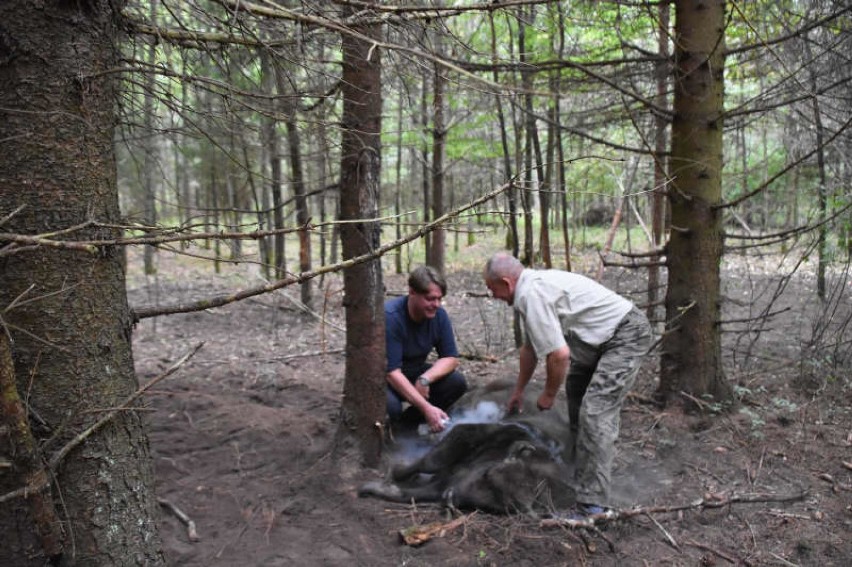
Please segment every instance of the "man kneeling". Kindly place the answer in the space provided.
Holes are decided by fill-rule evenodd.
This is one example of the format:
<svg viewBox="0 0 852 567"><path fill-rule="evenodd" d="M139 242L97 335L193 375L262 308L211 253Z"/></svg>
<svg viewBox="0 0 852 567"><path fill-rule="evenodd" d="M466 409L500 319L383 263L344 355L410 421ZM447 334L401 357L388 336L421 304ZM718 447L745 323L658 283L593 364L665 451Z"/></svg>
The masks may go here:
<svg viewBox="0 0 852 567"><path fill-rule="evenodd" d="M457 369L459 362L453 330L448 314L441 306L441 301L446 293L446 280L431 266L420 266L410 273L408 282L409 288L408 295L385 302L387 365L387 411L390 421L411 425L425 421L432 433L442 431L448 418L446 411L467 389L465 378ZM425 361L434 348L439 358L432 365ZM412 405L404 411L402 406L405 400Z"/></svg>

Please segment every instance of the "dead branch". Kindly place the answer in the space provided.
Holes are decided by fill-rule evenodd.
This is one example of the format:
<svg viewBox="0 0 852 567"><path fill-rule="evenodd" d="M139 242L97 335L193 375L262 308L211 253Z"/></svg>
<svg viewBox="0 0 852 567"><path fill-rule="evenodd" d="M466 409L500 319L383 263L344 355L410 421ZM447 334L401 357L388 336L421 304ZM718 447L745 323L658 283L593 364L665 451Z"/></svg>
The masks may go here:
<svg viewBox="0 0 852 567"><path fill-rule="evenodd" d="M203 342L197 344L191 351L186 354L164 372L141 387L124 401L119 408L111 410L91 426L79 434L58 451L49 461L49 467L51 471L55 471L61 462L68 453L105 425L115 417L119 412L131 409L131 405L149 389L161 381L175 372L202 348L204 344Z"/></svg>
<svg viewBox="0 0 852 567"><path fill-rule="evenodd" d="M24 209L26 208L26 205L21 205L4 217L0 218L0 226L5 224Z"/></svg>
<svg viewBox="0 0 852 567"><path fill-rule="evenodd" d="M832 485L832 490L835 494L841 490L845 490L848 491L852 490L852 485L839 482L831 475L828 473L821 473L817 475L819 479L829 483Z"/></svg>
<svg viewBox="0 0 852 567"><path fill-rule="evenodd" d="M637 506L631 509L619 510L612 510L578 519L560 516L544 519L540 523L541 528L567 527L574 529L581 528L590 529L598 526L616 521L629 519L641 515L661 514L689 510L696 510L720 508L738 503L785 502L802 500L808 495L807 490L796 493L788 494L756 493L732 494L728 496L723 493L707 493L701 498L688 504L665 506Z"/></svg>
<svg viewBox="0 0 852 567"><path fill-rule="evenodd" d="M124 230L139 230L147 232L161 231L160 235L110 239L106 240L71 241L56 240L48 236L54 236L59 233L52 233L48 235L26 235L6 233L0 233L0 242L8 242L13 244L31 246L43 246L52 248L86 252L94 255L103 246L114 246L152 245L199 240L257 240L271 236L307 231L312 231L317 228L310 224L302 226L268 230L256 230L249 232L226 232L222 231L197 233L193 232L182 234L173 230L164 230L154 227L148 227L133 225L119 227L91 223L94 227L105 228L120 228ZM0 252L0 256L8 255L18 252L18 247ZM86 227L74 227L77 229Z"/></svg>
<svg viewBox="0 0 852 567"><path fill-rule="evenodd" d="M746 235L725 233L724 238L729 239L763 241L757 244L731 246L725 245L725 251L739 251L747 249L768 246L811 232L834 222L852 208L852 204L848 204L836 210L824 219L814 223L796 226L786 230L758 235Z"/></svg>
<svg viewBox="0 0 852 567"><path fill-rule="evenodd" d="M119 412L134 409L129 406L143 394L152 387L175 372L193 356L197 353L204 343L200 343L164 372L147 383L130 396L117 408L113 409L87 429L76 436L58 451L47 463L47 470L54 473L67 454L114 418ZM26 498L33 493L40 492L50 485L47 473L39 478L37 482L31 482L25 486L0 496L0 504L19 497Z"/></svg>
<svg viewBox="0 0 852 567"><path fill-rule="evenodd" d="M673 548L680 551L680 546L674 538L662 525L659 521L650 514L645 514L646 517L662 532L666 539Z"/></svg>
<svg viewBox="0 0 852 567"><path fill-rule="evenodd" d="M737 564L741 563L741 560L732 557L716 549L692 540L685 542L687 546L688 545L710 552L727 561L733 564Z"/></svg>
<svg viewBox="0 0 852 567"><path fill-rule="evenodd" d="M7 334L0 332L0 410L0 414L6 423L14 449L12 457L26 482L23 494L28 501L36 531L45 555L50 558L55 558L61 555L63 551L62 537L59 528L60 524L49 488L49 477L36 442L28 423L26 410L17 389L10 340ZM1 503L6 497L0 499Z"/></svg>
<svg viewBox="0 0 852 567"><path fill-rule="evenodd" d="M192 542L197 542L201 540L197 533L195 524L193 520L173 503L163 498L158 497L157 500L160 505L168 510L176 516L187 528L188 539Z"/></svg>
<svg viewBox="0 0 852 567"><path fill-rule="evenodd" d="M372 251L350 259L310 271L291 275L279 280L257 287L245 289L232 294L223 295L190 303L168 306L133 309L134 321L156 316L205 310L213 307L217 307L280 289L291 285L304 283L321 275L338 271L376 259L405 244L421 237L449 221L462 212L475 207L496 197L513 186L514 179L498 188L444 215L402 238L379 247Z"/></svg>
<svg viewBox="0 0 852 567"><path fill-rule="evenodd" d="M281 362L298 358L318 356L337 354L341 354L345 352L345 349L325 349L327 350L322 350L299 353L284 355L276 357L272 357L261 359L253 359L258 362Z"/></svg>
<svg viewBox="0 0 852 567"><path fill-rule="evenodd" d="M399 534L402 540L406 545L413 546L419 546L435 537L444 537L446 533L466 524L472 518L476 515L476 511L470 514L464 515L449 522L434 522L423 525L416 525L400 530Z"/></svg>
<svg viewBox="0 0 852 567"><path fill-rule="evenodd" d="M749 199L765 190L775 181L797 166L809 159L830 144L848 128L852 125L852 116L842 126L818 146L809 152L801 156L798 160L794 160L752 191L748 192L733 200L713 205L712 208L716 210L733 207Z"/></svg>
<svg viewBox="0 0 852 567"><path fill-rule="evenodd" d="M489 362L495 363L500 361L502 359L500 357L493 355L482 354L467 352L461 352L458 357L467 360Z"/></svg>

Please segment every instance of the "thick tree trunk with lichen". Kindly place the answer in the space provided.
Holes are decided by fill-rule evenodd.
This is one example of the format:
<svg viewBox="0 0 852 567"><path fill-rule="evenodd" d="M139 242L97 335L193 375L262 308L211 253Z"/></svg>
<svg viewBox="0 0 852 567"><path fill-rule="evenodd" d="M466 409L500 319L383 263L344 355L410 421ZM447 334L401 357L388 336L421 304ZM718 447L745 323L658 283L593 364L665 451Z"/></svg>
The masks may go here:
<svg viewBox="0 0 852 567"><path fill-rule="evenodd" d="M381 112L382 108L380 52L370 43L344 34L343 41L343 75L341 83L343 98L340 199L342 221L350 221L341 225L341 239L344 260L370 252L380 246L380 225L374 220L353 221L379 218ZM344 275L346 326L346 364L341 426L338 432L337 447L350 445L341 441L356 440L364 463L368 466L376 466L381 458L382 429L376 425L383 422L386 408L385 377L384 289L380 258L345 269ZM363 34L378 39L381 27L375 24L355 29Z"/></svg>
<svg viewBox="0 0 852 567"><path fill-rule="evenodd" d="M684 392L695 399L709 398L722 402L732 399L732 390L723 373L719 319L720 309L720 266L722 250L721 195L724 82L723 74L724 60L725 1L703 2L680 0L675 2L675 74L674 117L671 142L670 173L671 230L667 253L669 276L666 304L666 331L662 340L660 396L667 401L682 400L679 393Z"/></svg>
<svg viewBox="0 0 852 567"><path fill-rule="evenodd" d="M18 1L0 3L0 215L3 232L33 235L80 227L65 234L64 239L116 238L117 230L88 225L88 220L110 226L120 220L113 148L116 67L117 3L104 0L65 2L51 0L37 4ZM15 306L1 315L9 332L17 386L27 404L32 428L44 457L49 457L98 418L100 410L115 407L137 389L131 349L131 319L126 296L121 250L108 247L96 255L43 248L6 249L0 257L0 311L14 302ZM126 411L69 453L53 478L64 539L60 560L77 565L164 565L157 529L151 458L142 421L138 412ZM34 536L33 520L22 502L0 504L0 565L45 565L45 552ZM0 473L0 496L24 486L21 469Z"/></svg>

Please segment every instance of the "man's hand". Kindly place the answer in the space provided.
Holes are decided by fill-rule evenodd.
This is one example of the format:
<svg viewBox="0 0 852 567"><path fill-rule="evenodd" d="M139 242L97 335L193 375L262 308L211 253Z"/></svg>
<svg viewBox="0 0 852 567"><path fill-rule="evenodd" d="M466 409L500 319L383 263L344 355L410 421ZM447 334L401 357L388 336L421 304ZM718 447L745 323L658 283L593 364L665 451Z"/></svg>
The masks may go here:
<svg viewBox="0 0 852 567"><path fill-rule="evenodd" d="M545 392L543 392L540 396L537 401L537 406L540 411L546 411L551 409L553 405L556 397Z"/></svg>
<svg viewBox="0 0 852 567"><path fill-rule="evenodd" d="M423 412L425 420L429 427L431 432L436 433L444 430L445 424L449 419L446 413L439 408L433 405L429 405L427 409Z"/></svg>
<svg viewBox="0 0 852 567"><path fill-rule="evenodd" d="M515 389L506 404L507 410L507 415L511 415L515 413L521 413L522 409L523 395L523 390L519 390Z"/></svg>

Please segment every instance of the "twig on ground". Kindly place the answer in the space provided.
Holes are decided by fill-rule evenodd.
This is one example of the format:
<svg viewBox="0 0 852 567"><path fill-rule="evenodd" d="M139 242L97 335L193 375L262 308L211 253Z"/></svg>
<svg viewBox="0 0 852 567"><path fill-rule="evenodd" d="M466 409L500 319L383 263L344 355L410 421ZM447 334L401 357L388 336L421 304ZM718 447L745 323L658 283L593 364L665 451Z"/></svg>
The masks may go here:
<svg viewBox="0 0 852 567"><path fill-rule="evenodd" d="M196 542L200 541L196 528L195 522L189 518L190 517L174 504L164 498L158 497L157 500L160 505L168 510L172 513L186 526L188 538L191 542Z"/></svg>
<svg viewBox="0 0 852 567"><path fill-rule="evenodd" d="M500 361L500 358L494 355L484 355L476 353L464 352L458 354L460 358L467 360L489 362L495 363Z"/></svg>
<svg viewBox="0 0 852 567"><path fill-rule="evenodd" d="M817 519L811 516L780 511L781 510L771 509L762 513L768 515L775 517L778 517L788 519L797 519L813 521L818 521Z"/></svg>
<svg viewBox="0 0 852 567"><path fill-rule="evenodd" d="M702 498L688 504L667 506L638 506L630 509L620 510L611 510L598 514L594 514L581 519L576 519L560 516L544 519L540 523L540 527L545 528L559 527L580 528L590 529L596 526L641 515L668 513L692 509L706 509L719 508L737 503L778 502L786 502L800 500L806 497L807 491L797 493L776 495L777 494L761 493L733 494L729 496L719 493L708 493Z"/></svg>
<svg viewBox="0 0 852 567"><path fill-rule="evenodd" d="M852 485L839 482L831 475L828 473L818 473L818 478L832 485L832 490L835 494L841 490L845 490L847 491L852 490Z"/></svg>
<svg viewBox="0 0 852 567"><path fill-rule="evenodd" d="M679 551L680 551L680 547L676 540L673 537L651 514L645 514L645 516L655 524L655 525L663 534L672 547Z"/></svg>
<svg viewBox="0 0 852 567"><path fill-rule="evenodd" d="M685 544L710 552L727 561L732 564L736 564L741 562L741 560L732 557L716 549L701 543L697 542L693 540L685 541Z"/></svg>
<svg viewBox="0 0 852 567"><path fill-rule="evenodd" d="M474 512L470 514L464 515L449 522L434 522L423 525L416 525L399 531L400 536L405 544L411 546L419 546L435 537L443 537L448 532L466 524L477 513Z"/></svg>
<svg viewBox="0 0 852 567"><path fill-rule="evenodd" d="M799 565L795 563L793 563L785 559L777 554L770 551L770 552L767 553L772 556L783 564L792 567L799 567Z"/></svg>
<svg viewBox="0 0 852 567"><path fill-rule="evenodd" d="M297 353L273 357L252 359L252 362L262 362L266 363L273 362L280 362L300 358L344 353L346 349L328 349L324 350ZM235 360L213 359L205 360L203 364L223 364L231 362L235 362Z"/></svg>

